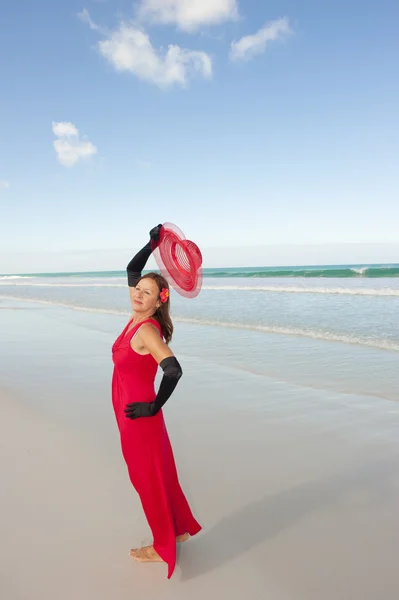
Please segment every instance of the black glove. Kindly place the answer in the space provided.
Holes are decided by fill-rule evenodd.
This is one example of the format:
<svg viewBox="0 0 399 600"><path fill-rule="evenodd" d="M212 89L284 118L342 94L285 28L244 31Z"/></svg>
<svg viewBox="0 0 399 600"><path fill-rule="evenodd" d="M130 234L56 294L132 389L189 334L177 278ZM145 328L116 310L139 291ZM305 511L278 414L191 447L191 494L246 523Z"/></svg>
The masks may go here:
<svg viewBox="0 0 399 600"><path fill-rule="evenodd" d="M161 361L160 366L163 369L164 373L157 395L154 401L150 403L144 402L136 402L128 404L124 410L126 417L132 419L143 417L150 417L156 415L169 398L177 385L178 382L182 375L182 370L180 365L176 358L173 355L172 357L168 357Z"/></svg>
<svg viewBox="0 0 399 600"><path fill-rule="evenodd" d="M158 242L159 242L160 238L160 234L162 226L162 224L159 224L150 231L149 233L151 241Z"/></svg>
<svg viewBox="0 0 399 600"><path fill-rule="evenodd" d="M160 224L149 231L150 240L133 258L128 264L127 269L128 283L129 287L135 287L142 275L142 271L147 263L148 259L160 238L160 232L162 225Z"/></svg>
<svg viewBox="0 0 399 600"><path fill-rule="evenodd" d="M142 417L151 417L155 415L154 408L154 402L149 403L145 402L137 402L126 405L125 412L126 417L132 420Z"/></svg>

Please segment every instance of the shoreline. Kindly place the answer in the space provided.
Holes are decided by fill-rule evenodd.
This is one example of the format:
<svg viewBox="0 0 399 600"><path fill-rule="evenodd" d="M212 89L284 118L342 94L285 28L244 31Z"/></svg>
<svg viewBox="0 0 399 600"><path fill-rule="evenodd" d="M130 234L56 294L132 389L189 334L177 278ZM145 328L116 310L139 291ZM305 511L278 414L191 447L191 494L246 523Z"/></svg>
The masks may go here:
<svg viewBox="0 0 399 600"><path fill-rule="evenodd" d="M174 318L176 334L171 346L179 355L189 359L205 361L210 365L229 366L245 375L255 375L313 390L371 397L377 400L399 402L399 394L394 374L399 368L399 353L395 350L335 340L294 335L290 333L271 332L249 327L242 328L229 324L222 328L210 322L200 322L184 318ZM98 335L108 336L108 352L118 332L123 329L130 315L129 310L105 309L90 307L72 306L68 304L28 298L16 300L10 297L0 295L0 309L14 311L38 311L60 321L68 321L72 326L97 331ZM109 368L109 362L103 368Z"/></svg>
<svg viewBox="0 0 399 600"><path fill-rule="evenodd" d="M2 483L0 527L3 542L0 560L0 595L7 600L66 600L83 597L88 600L124 600L140 594L152 600L179 600L228 595L230 599L255 598L323 600L396 600L399 594L396 560L399 550L397 527L399 520L399 404L360 396L299 388L294 385L236 371L231 367L185 358L184 376L164 412L183 489L204 531L179 548L177 569L170 582L166 579L166 566L133 564L127 553L135 545L152 541L138 498L131 487L121 453L110 398L110 333L121 319L104 322L96 320L84 327L61 310L0 310L0 323L4 342L0 348L0 463Z"/></svg>

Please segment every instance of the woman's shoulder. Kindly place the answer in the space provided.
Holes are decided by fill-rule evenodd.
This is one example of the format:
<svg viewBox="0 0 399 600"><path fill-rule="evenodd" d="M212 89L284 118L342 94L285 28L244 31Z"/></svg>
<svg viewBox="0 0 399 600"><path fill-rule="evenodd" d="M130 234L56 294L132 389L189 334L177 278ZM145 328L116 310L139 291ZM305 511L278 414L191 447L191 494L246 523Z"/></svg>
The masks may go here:
<svg viewBox="0 0 399 600"><path fill-rule="evenodd" d="M153 331L155 327L161 334L162 336L162 330L161 326L157 320L153 318L150 318L144 322L143 323L140 328L141 329L145 332L146 331Z"/></svg>

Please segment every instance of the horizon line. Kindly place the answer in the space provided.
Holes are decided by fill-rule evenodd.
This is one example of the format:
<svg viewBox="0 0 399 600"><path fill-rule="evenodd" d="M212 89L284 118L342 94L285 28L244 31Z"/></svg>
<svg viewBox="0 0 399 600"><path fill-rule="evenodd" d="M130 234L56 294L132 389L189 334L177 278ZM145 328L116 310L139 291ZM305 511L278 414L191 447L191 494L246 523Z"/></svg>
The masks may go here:
<svg viewBox="0 0 399 600"><path fill-rule="evenodd" d="M340 268L344 267L348 268L355 267L365 268L374 267L399 267L399 263L392 262L382 263L370 263L362 262L360 263L333 263L288 265L284 266L280 265L267 266L225 267L204 267L202 270L203 274L208 271L229 271L252 270L273 270L308 269L335 268ZM60 275L69 275L111 273L126 273L126 269L121 269L113 270L106 269L104 270L66 271L46 271L24 272L1 273L0 277L21 276ZM158 269L144 269L143 274L160 270Z"/></svg>

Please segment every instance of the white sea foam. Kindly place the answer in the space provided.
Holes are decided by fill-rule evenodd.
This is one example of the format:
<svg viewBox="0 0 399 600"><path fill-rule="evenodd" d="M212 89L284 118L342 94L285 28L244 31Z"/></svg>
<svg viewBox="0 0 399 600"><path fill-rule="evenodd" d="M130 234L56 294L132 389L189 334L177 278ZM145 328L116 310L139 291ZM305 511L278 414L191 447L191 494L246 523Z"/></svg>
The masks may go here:
<svg viewBox="0 0 399 600"><path fill-rule="evenodd" d="M256 331L267 333L272 333L296 336L329 341L339 342L347 344L367 346L380 349L394 351L399 351L399 344L390 340L385 340L365 338L348 335L309 329L286 326L287 327L280 326L256 325L231 322L225 322L213 320L197 319L179 317L175 317L174 321L182 322L190 324L215 326Z"/></svg>
<svg viewBox="0 0 399 600"><path fill-rule="evenodd" d="M276 285L258 286L245 285L241 286L233 285L203 285L202 291L235 291L258 292L283 293L338 295L363 296L399 297L399 289L394 289L390 287L376 288L360 288L332 287L297 286ZM4 286L15 287L24 286L48 288L126 288L126 283L121 284L117 283L70 283L24 282L4 281L0 279L0 286ZM9 279L14 279L14 276L10 276Z"/></svg>
<svg viewBox="0 0 399 600"><path fill-rule="evenodd" d="M36 278L34 276L30 276L12 275L3 275L5 276L0 276L0 281L11 280L30 279Z"/></svg>
<svg viewBox="0 0 399 600"><path fill-rule="evenodd" d="M318 294L324 294L364 296L388 296L399 297L399 289L387 288L347 288L341 287L333 288L319 287L285 286L276 285L272 286L203 286L203 290L234 291L243 291L285 293Z"/></svg>
<svg viewBox="0 0 399 600"><path fill-rule="evenodd" d="M369 267L362 267L358 268L352 267L350 270L361 275L362 275L368 271Z"/></svg>
<svg viewBox="0 0 399 600"><path fill-rule="evenodd" d="M257 325L234 322L227 322L215 320L180 317L174 317L173 321L177 322L195 325L227 328L253 331L266 333L288 335L312 339L336 342L347 344L364 346L383 350L399 352L399 343L385 339L379 339L348 335L313 329L309 329L286 326L264 325ZM43 304L86 312L129 316L131 312L114 309L105 309L52 301L35 299L30 299L0 295L1 299Z"/></svg>
<svg viewBox="0 0 399 600"><path fill-rule="evenodd" d="M49 288L115 288L127 288L127 284L105 283L60 283L30 282L24 283L20 286L42 287ZM0 281L0 285L7 286L11 286L18 287L19 284L11 282L4 282Z"/></svg>
<svg viewBox="0 0 399 600"><path fill-rule="evenodd" d="M0 299L5 300L9 300L33 303L36 304L42 304L80 311L95 313L118 315L129 315L132 313L128 311L123 311L115 309L104 309L95 307L91 307L63 302L54 301L31 298L18 297L14 296L4 295L0 295Z"/></svg>

